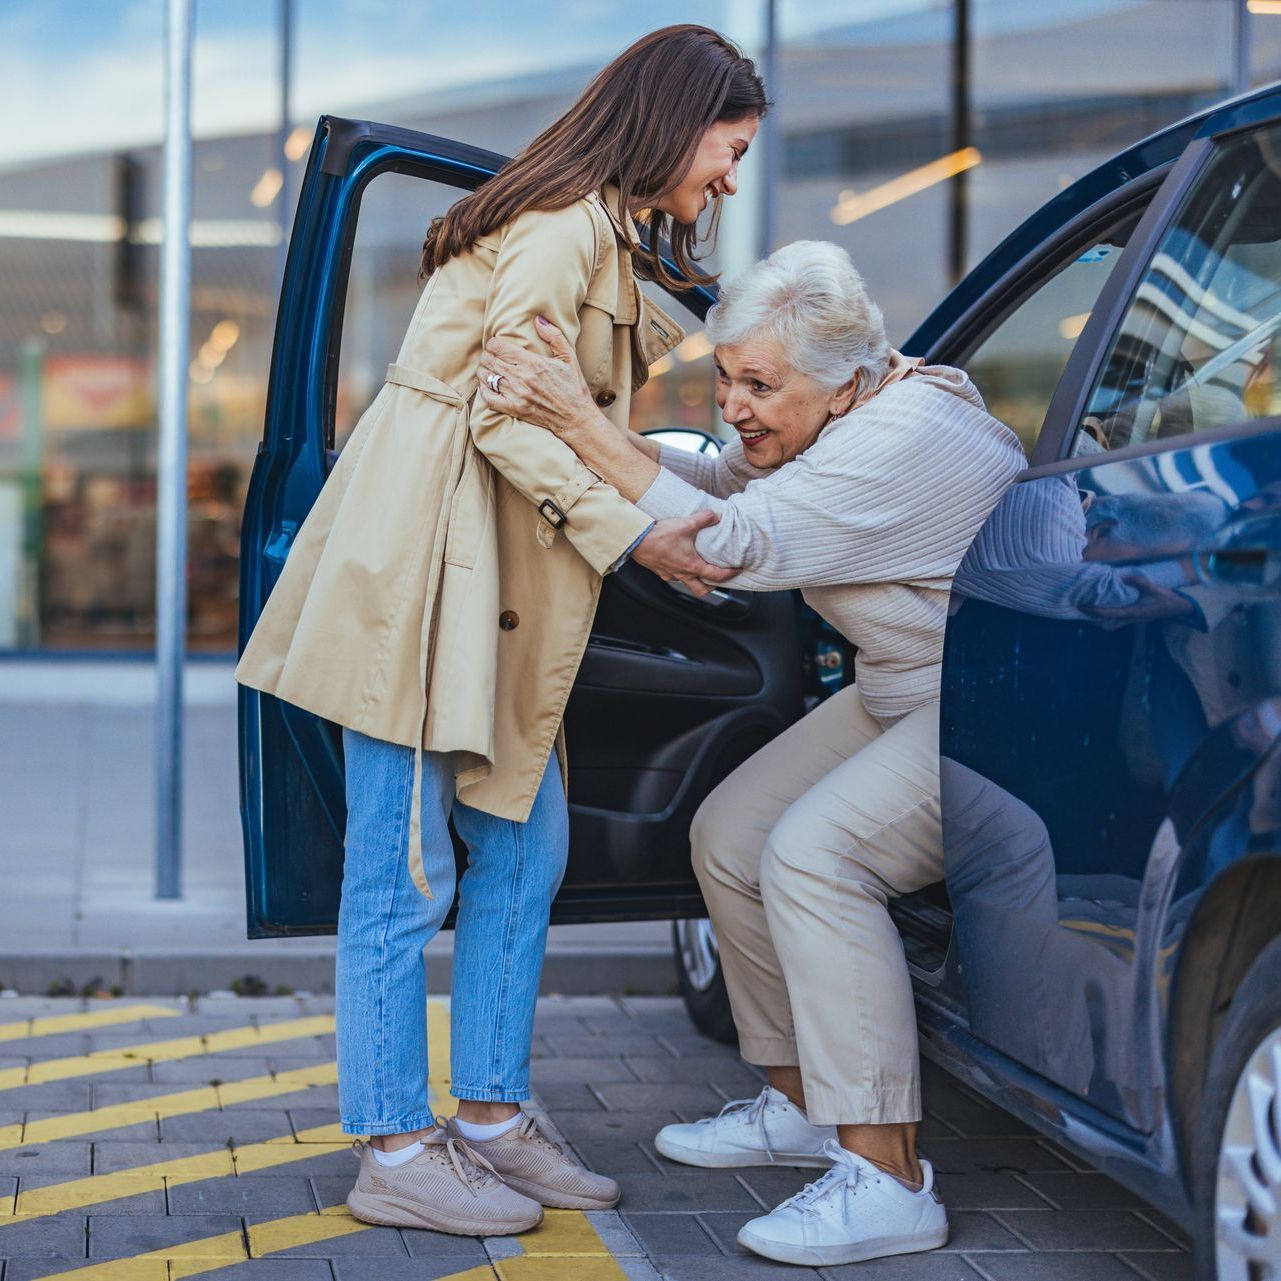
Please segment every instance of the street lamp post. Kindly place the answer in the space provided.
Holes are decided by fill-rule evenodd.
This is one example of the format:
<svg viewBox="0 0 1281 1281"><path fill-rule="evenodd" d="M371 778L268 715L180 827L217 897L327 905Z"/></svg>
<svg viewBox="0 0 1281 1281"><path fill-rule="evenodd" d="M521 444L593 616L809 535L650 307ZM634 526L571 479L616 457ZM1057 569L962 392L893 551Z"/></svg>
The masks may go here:
<svg viewBox="0 0 1281 1281"><path fill-rule="evenodd" d="M186 637L187 395L190 314L190 277L191 135L190 130L191 0L166 0L165 137L163 159L163 241L161 249L159 363L159 434L157 476L156 583L156 896L162 899L181 898L183 670Z"/></svg>

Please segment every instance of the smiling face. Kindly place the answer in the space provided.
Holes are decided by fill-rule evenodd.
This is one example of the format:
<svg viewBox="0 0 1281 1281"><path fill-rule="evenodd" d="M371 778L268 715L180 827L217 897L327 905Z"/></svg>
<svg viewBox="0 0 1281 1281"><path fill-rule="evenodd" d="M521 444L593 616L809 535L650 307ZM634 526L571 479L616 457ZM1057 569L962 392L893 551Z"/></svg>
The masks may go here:
<svg viewBox="0 0 1281 1281"><path fill-rule="evenodd" d="M738 432L748 462L759 468L777 468L809 448L829 419L845 412L854 397L852 384L831 391L792 367L778 341L765 337L715 347L717 375L716 396L724 421Z"/></svg>
<svg viewBox="0 0 1281 1281"><path fill-rule="evenodd" d="M738 163L746 153L758 129L759 121L755 116L736 121L716 122L702 136L689 170L680 183L653 202L653 208L670 215L677 223L693 224L716 195L732 196L737 190Z"/></svg>

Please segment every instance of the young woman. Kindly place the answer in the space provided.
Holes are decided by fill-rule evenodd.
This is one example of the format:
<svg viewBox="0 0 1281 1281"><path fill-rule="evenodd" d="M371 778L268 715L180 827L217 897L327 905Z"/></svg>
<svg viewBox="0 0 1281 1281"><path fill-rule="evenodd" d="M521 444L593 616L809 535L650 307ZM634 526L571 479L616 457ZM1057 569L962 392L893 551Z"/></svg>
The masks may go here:
<svg viewBox="0 0 1281 1281"><path fill-rule="evenodd" d="M699 217L736 190L736 172L768 104L752 63L713 30L681 24L646 35L599 73L576 104L495 177L431 224L421 256L426 284L388 381L354 431L298 538L238 666L237 679L344 726L348 813L336 975L340 1110L345 1131L368 1136L348 1208L365 1221L480 1235L522 1231L540 1222L543 1206L601 1209L617 1203L618 1185L577 1166L518 1107L529 1094L530 1042L550 907L568 856L561 715L590 630L601 578L629 555L663 577L686 579L695 591L725 575L697 557L691 536L709 517L654 522L582 464L556 436L490 408L474 393L482 348L494 336L537 349L536 315L552 320L572 342L596 402L625 434L630 396L646 379L648 365L682 340L681 330L641 294L636 277L667 280L656 246L667 236L675 264L693 281ZM451 1093L460 1100L457 1118L439 1126L428 1103L423 947L440 927L455 893L450 817L469 852L459 891L451 1013ZM635 215L648 222L649 249L637 237Z"/></svg>

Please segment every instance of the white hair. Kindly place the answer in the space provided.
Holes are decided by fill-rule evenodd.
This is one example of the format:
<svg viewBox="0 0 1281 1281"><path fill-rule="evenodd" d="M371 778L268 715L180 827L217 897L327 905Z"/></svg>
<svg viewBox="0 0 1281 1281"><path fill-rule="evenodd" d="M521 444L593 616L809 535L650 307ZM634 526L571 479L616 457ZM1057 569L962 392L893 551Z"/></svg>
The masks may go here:
<svg viewBox="0 0 1281 1281"><path fill-rule="evenodd" d="M767 336L779 342L793 368L833 391L854 379L858 394L878 385L888 369L891 353L881 310L869 296L862 279L845 250L831 242L797 241L774 252L723 286L718 303L707 312L706 333L714 345L733 345Z"/></svg>

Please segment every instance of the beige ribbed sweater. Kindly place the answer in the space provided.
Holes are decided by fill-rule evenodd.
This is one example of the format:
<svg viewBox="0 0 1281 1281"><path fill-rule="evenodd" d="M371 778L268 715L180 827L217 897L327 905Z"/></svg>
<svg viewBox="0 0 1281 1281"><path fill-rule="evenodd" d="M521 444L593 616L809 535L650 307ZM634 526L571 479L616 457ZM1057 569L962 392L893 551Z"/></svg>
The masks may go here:
<svg viewBox="0 0 1281 1281"><path fill-rule="evenodd" d="M938 697L950 581L972 539L1026 461L1015 435L987 412L976 388L961 370L929 365L887 387L858 408L824 428L813 445L781 468L765 472L748 464L736 439L716 459L663 447L662 471L637 504L654 519L687 515L703 506L717 510L721 521L698 535L698 551L710 562L743 570L725 586L760 591L800 588L805 601L858 647L855 676L865 706L876 718L894 719Z"/></svg>

